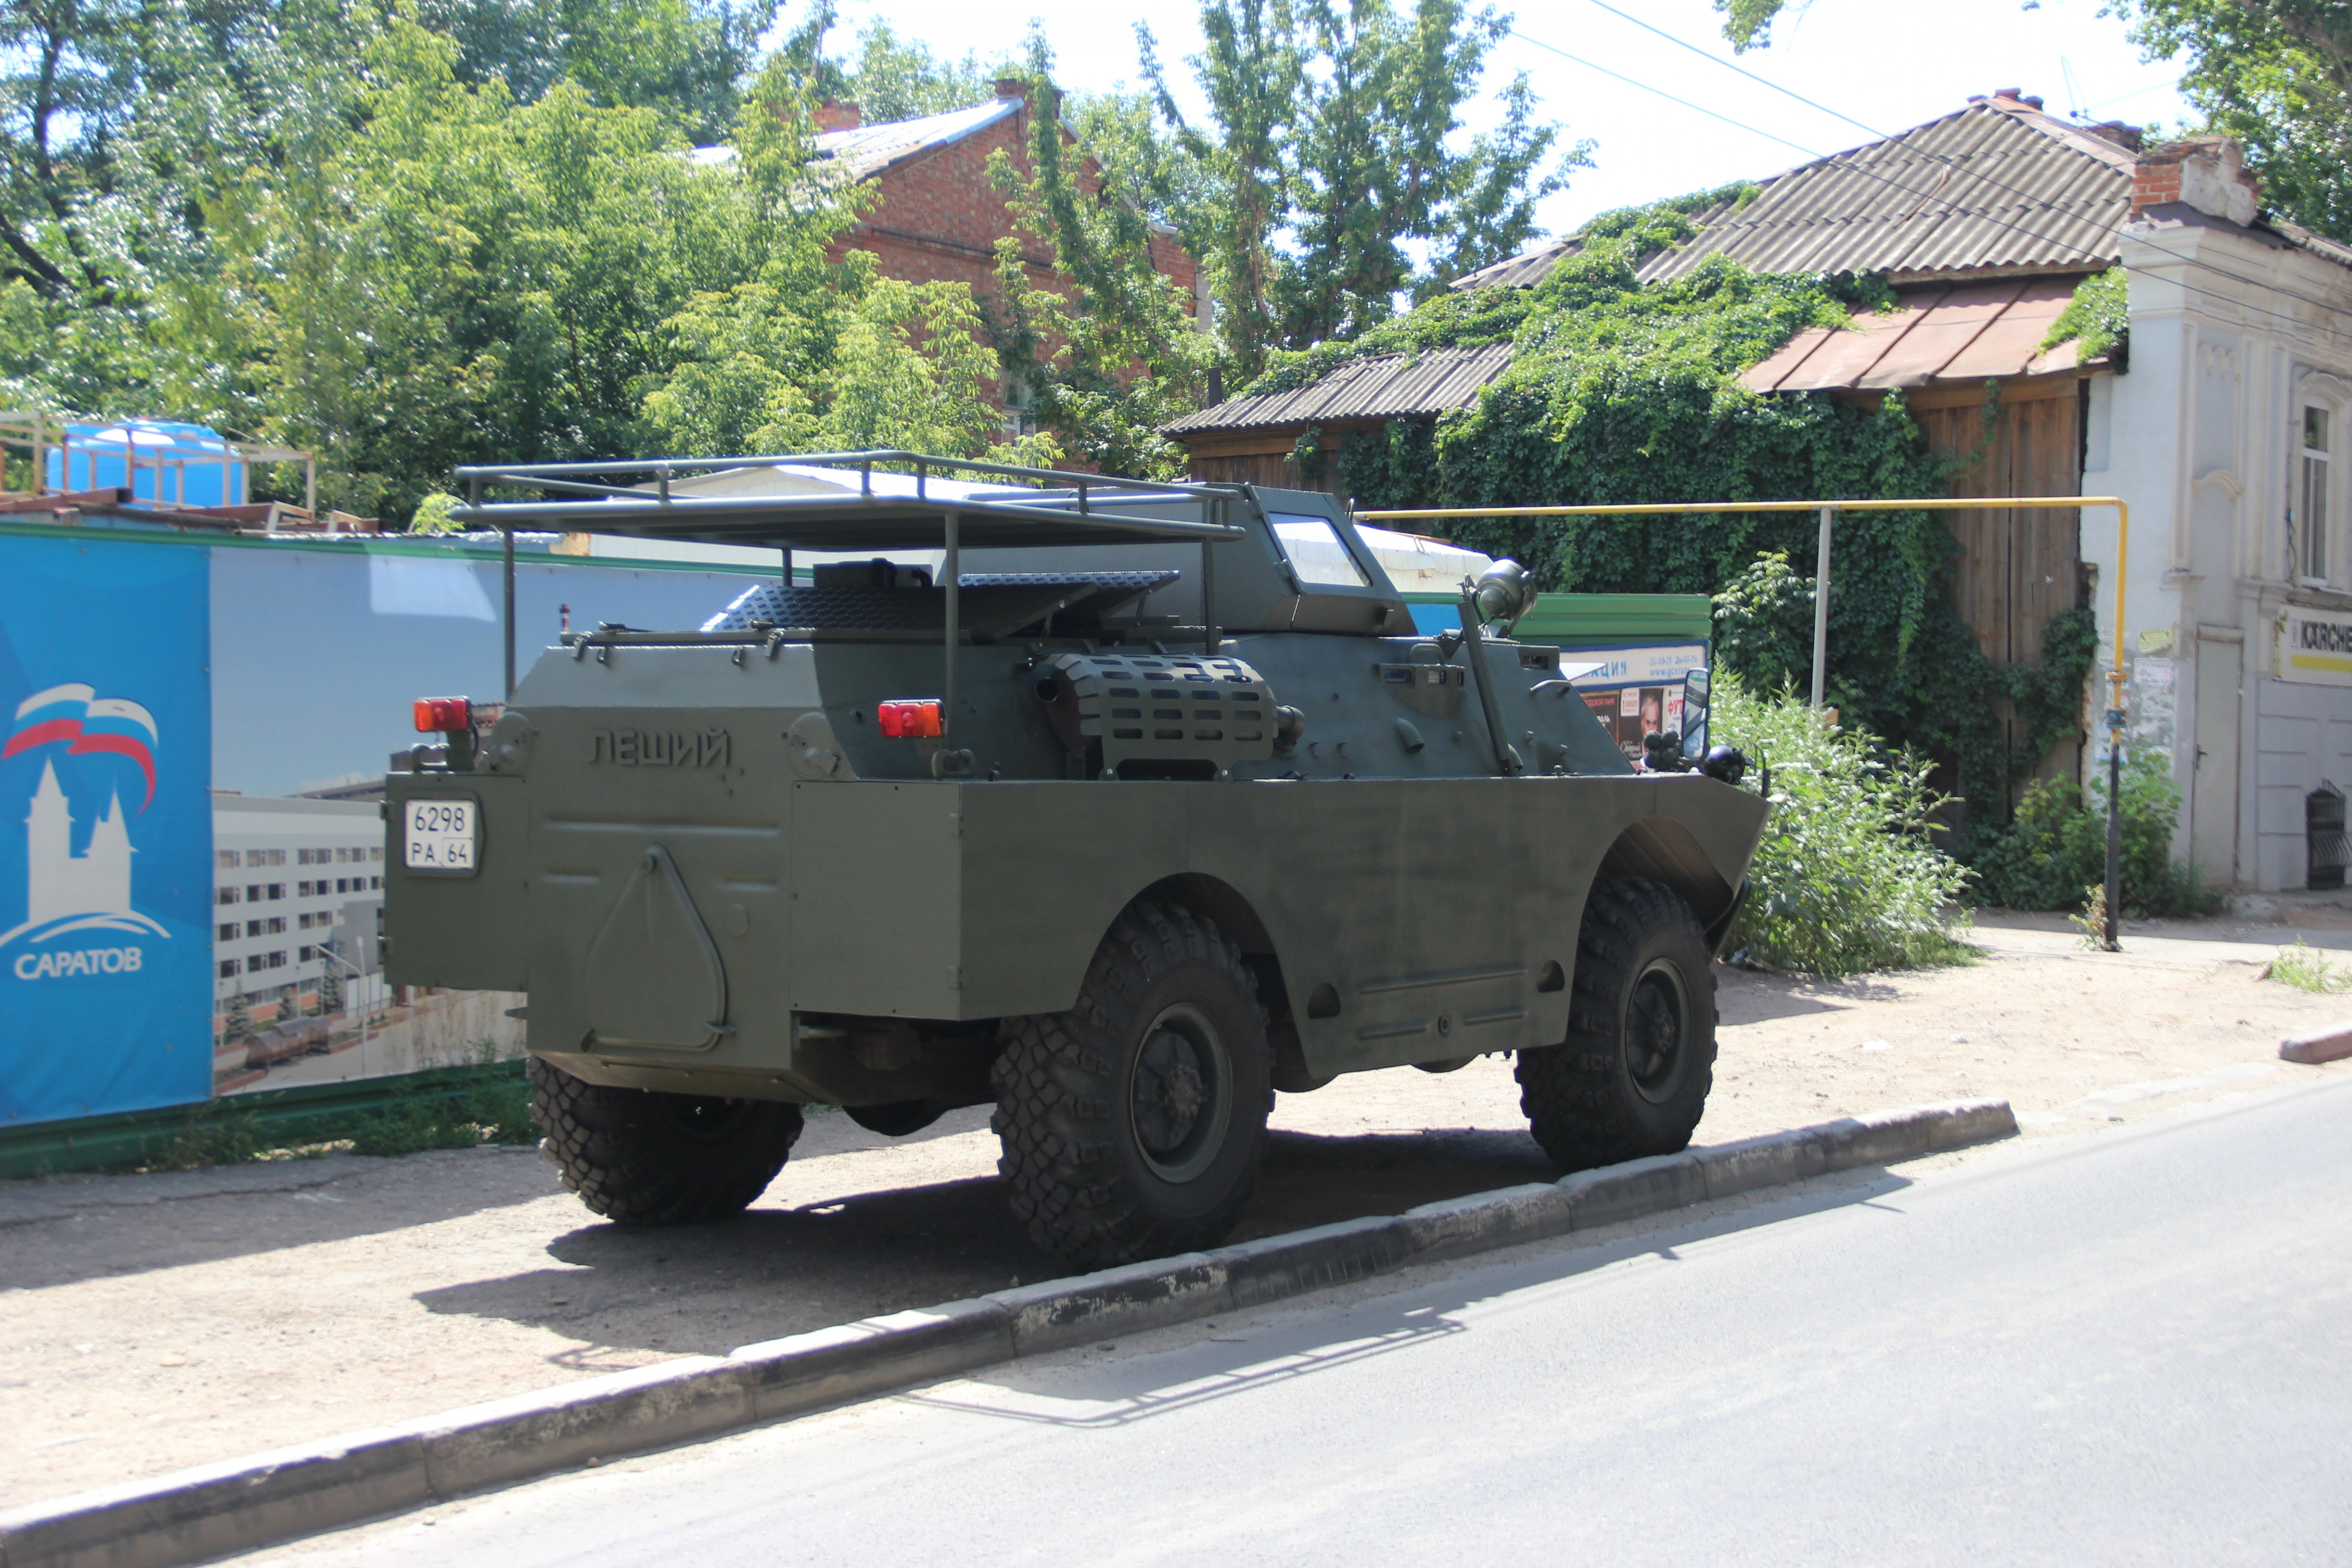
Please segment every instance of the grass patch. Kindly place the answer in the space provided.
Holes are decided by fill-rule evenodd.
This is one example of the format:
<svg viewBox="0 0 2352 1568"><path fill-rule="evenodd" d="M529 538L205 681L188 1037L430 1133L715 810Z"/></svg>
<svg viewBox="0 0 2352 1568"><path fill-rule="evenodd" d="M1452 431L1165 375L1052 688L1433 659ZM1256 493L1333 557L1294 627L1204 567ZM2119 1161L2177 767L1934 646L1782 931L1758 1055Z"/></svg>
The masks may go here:
<svg viewBox="0 0 2352 1568"><path fill-rule="evenodd" d="M251 1108L238 1106L234 1100L214 1100L194 1107L160 1154L138 1164L142 1171L179 1171L249 1162L263 1153L268 1142Z"/></svg>
<svg viewBox="0 0 2352 1568"><path fill-rule="evenodd" d="M2324 954L2299 940L2290 947L2281 949L2263 973L2263 978L2315 994L2334 994L2352 990L2352 963L2340 968L2333 965Z"/></svg>
<svg viewBox="0 0 2352 1568"><path fill-rule="evenodd" d="M373 1156L399 1156L434 1149L469 1148L483 1144L534 1144L541 1135L531 1117L532 1090L528 1079L520 1075L487 1079L454 1075L425 1075L389 1104L362 1119L350 1134L352 1152Z"/></svg>
<svg viewBox="0 0 2352 1568"><path fill-rule="evenodd" d="M435 1149L536 1143L541 1133L531 1117L532 1090L520 1070L485 1073L482 1068L500 1065L491 1041L476 1041L470 1065L415 1074L383 1100L366 1108L306 1115L273 1125L263 1118L257 1104L236 1096L193 1106L163 1147L112 1169L147 1172L188 1170L255 1162L311 1159L341 1152L392 1158Z"/></svg>

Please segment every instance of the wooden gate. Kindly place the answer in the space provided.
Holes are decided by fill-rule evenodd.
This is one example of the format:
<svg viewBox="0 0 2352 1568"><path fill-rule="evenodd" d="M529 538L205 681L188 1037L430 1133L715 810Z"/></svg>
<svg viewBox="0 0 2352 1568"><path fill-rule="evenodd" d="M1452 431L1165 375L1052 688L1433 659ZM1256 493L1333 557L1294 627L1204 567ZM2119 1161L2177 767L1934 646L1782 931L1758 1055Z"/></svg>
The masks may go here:
<svg viewBox="0 0 2352 1568"><path fill-rule="evenodd" d="M2087 603L2090 587L2080 558L2080 512L2070 509L1951 510L1942 514L1960 549L1951 566L1956 608L1996 668L2040 661L2044 630L2053 615ZM1908 402L1931 451L1943 456L1978 458L1951 479L1952 495L2055 496L2081 493L2085 382L2072 375L2004 381L1988 444L1985 384L1917 389ZM2069 738L2039 761L2033 776L2080 780L2082 742ZM2013 731L2014 717L2004 700L2001 721Z"/></svg>

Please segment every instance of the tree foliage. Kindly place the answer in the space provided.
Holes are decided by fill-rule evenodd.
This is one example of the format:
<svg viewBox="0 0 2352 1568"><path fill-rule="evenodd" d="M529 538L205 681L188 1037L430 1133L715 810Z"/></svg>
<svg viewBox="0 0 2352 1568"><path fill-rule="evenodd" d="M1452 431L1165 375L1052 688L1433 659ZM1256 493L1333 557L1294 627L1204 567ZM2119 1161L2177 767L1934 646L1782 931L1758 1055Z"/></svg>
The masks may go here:
<svg viewBox="0 0 2352 1568"><path fill-rule="evenodd" d="M1452 0L1415 0L1408 12L1382 0L1203 0L1204 51L1188 62L1211 110L1200 124L1183 115L1149 28L1139 29L1146 78L1178 147L1205 177L1175 216L1192 249L1210 262L1228 348L1243 374L1256 374L1269 352L1353 334L1389 318L1401 293L1425 300L1468 271L1514 254L1537 234L1533 206L1586 159L1582 146L1559 152L1558 127L1537 121L1535 98L1522 74L1502 89L1503 121L1496 131L1461 142L1459 110L1476 91L1487 53L1508 27L1506 17Z"/></svg>
<svg viewBox="0 0 2352 1568"><path fill-rule="evenodd" d="M1042 38L1019 65L948 58L877 22L838 59L824 47L833 12L817 4L753 71L753 41L776 13L768 0L9 0L0 14L0 399L88 416L165 415L318 453L324 504L405 521L457 463L879 441L970 455L1010 452L993 404L1007 377L1032 395L1049 439L1018 447L1130 472L1173 473L1182 458L1156 428L1207 398L1217 369L1390 318L1396 300L1516 248L1564 160L1521 81L1505 89L1501 128L1473 138L1456 123L1503 22L1458 0L1209 0L1211 114L1200 126L1171 124L1167 80L1140 95L1042 96L1031 154L994 172L1016 223L992 292L888 281L837 241L866 197L811 174L814 109L824 98L857 98L876 121L983 102L1008 71L1049 95ZM1216 330L1161 271L1179 243L1205 257L1223 310ZM291 499L292 473L257 475L257 493Z"/></svg>
<svg viewBox="0 0 2352 1568"><path fill-rule="evenodd" d="M323 503L404 520L457 462L604 458L669 447L707 453L761 445L919 444L961 456L997 451L997 362L969 288L878 280L866 256L827 257L862 195L811 178L811 73L782 51L747 81L737 79L750 13L614 0L611 9L464 9L382 15L324 0L215 0L248 6L214 28L76 26L47 99L12 78L5 273L0 275L0 396L88 414L165 413L320 453ZM731 157L688 156L722 108Z"/></svg>
<svg viewBox="0 0 2352 1568"><path fill-rule="evenodd" d="M753 64L755 45L777 12L773 0L416 0L415 20L457 45L454 75L475 87L499 80L519 101L532 102L563 80L574 82L600 106L653 108L672 119L683 134L697 142L713 141L732 128L740 83Z"/></svg>
<svg viewBox="0 0 2352 1568"><path fill-rule="evenodd" d="M1051 83L1039 68L1030 76L1031 134L1024 168L999 153L991 173L1014 216L1015 232L998 244L997 270L1005 369L1031 396L1037 423L1056 435L1070 455L1109 472L1173 478L1184 471L1186 454L1159 433L1159 426L1201 405L1217 350L1194 316L1194 301L1173 285L1158 263L1176 247L1176 237L1150 216L1148 192L1153 150L1146 106L1135 100L1098 99L1079 106L1080 132L1070 133ZM1031 256L1041 247L1052 265L1043 279Z"/></svg>

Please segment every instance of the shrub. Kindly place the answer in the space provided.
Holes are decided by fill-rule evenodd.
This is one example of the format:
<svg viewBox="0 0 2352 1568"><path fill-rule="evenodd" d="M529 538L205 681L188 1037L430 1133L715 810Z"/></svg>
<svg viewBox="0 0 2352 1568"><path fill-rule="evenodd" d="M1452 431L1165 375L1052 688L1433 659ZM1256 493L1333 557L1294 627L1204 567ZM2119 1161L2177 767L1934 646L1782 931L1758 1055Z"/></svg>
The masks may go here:
<svg viewBox="0 0 2352 1568"><path fill-rule="evenodd" d="M1980 843L1972 866L1985 903L2017 910L2071 910L2081 906L2085 887L2105 884L2106 846L2105 780L2101 774L2087 795L2070 782L2048 779L2029 786L2010 826ZM2221 894L2205 889L2193 866L2172 859L2171 843L2181 798L2161 759L2138 754L2126 760L2122 787L2122 913L2134 918L2206 914L2221 907Z"/></svg>
<svg viewBox="0 0 2352 1568"><path fill-rule="evenodd" d="M1942 802L1927 784L1930 765L1906 753L1889 756L1867 730L1832 727L1787 691L1773 699L1750 695L1731 676L1717 673L1711 740L1741 747L1755 767L1769 763L1773 812L1749 872L1749 892L1731 937L1756 962L1832 977L1866 970L1965 962L1971 952L1958 938L1961 922L1947 915L1963 890L1969 873L1928 842L1928 816Z"/></svg>
<svg viewBox="0 0 2352 1568"><path fill-rule="evenodd" d="M189 1170L249 1162L259 1153L265 1142L250 1107L230 1100L215 1099L192 1107L164 1149L133 1163L137 1168L147 1170Z"/></svg>
<svg viewBox="0 0 2352 1568"><path fill-rule="evenodd" d="M1810 681L1816 582L1793 572L1786 550L1761 553L1723 592L1714 596L1715 649L1717 663L1756 690L1773 690Z"/></svg>

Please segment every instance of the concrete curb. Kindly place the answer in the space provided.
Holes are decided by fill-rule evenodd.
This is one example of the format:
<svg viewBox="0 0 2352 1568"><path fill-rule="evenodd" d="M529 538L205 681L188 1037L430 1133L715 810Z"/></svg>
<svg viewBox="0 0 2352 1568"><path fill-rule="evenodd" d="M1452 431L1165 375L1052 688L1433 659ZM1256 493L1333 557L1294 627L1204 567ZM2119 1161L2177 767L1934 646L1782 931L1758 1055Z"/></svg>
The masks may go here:
<svg viewBox="0 0 2352 1568"><path fill-rule="evenodd" d="M726 1357L695 1356L0 1513L0 1568L163 1568L242 1552L616 1456L668 1447L1020 1359L1241 1310L1430 1261L1475 1255L1845 1169L1882 1164L2014 1135L2018 1126L2006 1100L1949 1102L1853 1119L1423 1205L1400 1215L1369 1217L869 1320L740 1348Z"/></svg>
<svg viewBox="0 0 2352 1568"><path fill-rule="evenodd" d="M2285 1061L2307 1065L2316 1065L2352 1057L2352 1024L2312 1034L2282 1039L2277 1055Z"/></svg>

